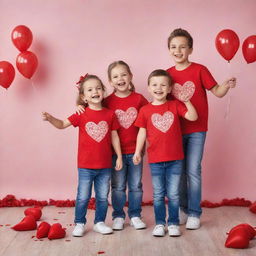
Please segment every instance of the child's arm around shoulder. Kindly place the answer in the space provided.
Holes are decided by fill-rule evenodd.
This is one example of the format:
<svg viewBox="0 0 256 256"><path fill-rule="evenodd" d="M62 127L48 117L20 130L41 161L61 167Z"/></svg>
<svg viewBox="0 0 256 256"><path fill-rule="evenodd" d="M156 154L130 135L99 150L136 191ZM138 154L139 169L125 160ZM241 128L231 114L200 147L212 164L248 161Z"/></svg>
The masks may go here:
<svg viewBox="0 0 256 256"><path fill-rule="evenodd" d="M198 115L196 110L194 106L193 105L190 100L182 102L184 103L187 109L187 111L185 115L184 114L184 118L190 121L196 121L198 119Z"/></svg>
<svg viewBox="0 0 256 256"><path fill-rule="evenodd" d="M221 98L225 96L229 90L231 88L235 88L236 86L236 78L232 77L233 78L230 78L226 80L220 85L218 84L214 86L211 90L212 93L217 97Z"/></svg>
<svg viewBox="0 0 256 256"><path fill-rule="evenodd" d="M43 112L42 115L43 120L46 121L50 122L53 126L59 129L63 129L68 127L72 124L71 123L68 119L62 120L58 119L54 117L48 113L47 112Z"/></svg>

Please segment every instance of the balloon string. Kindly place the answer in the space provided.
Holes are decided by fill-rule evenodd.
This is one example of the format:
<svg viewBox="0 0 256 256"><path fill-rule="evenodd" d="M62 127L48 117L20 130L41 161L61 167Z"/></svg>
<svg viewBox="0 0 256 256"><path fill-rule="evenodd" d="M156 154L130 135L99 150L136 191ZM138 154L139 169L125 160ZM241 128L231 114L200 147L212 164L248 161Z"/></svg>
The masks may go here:
<svg viewBox="0 0 256 256"><path fill-rule="evenodd" d="M31 80L31 84L34 91L35 95L37 95L38 91L33 80Z"/></svg>
<svg viewBox="0 0 256 256"><path fill-rule="evenodd" d="M229 119L228 118L230 112L231 98L231 94L230 96L229 94L228 99L227 105L224 117L225 119Z"/></svg>
<svg viewBox="0 0 256 256"><path fill-rule="evenodd" d="M228 117L230 113L231 100L231 96L230 93L232 92L229 92L227 103L226 109L224 117L226 119L228 119ZM231 64L228 60L227 69L228 67L228 78L231 78L232 74L231 76Z"/></svg>

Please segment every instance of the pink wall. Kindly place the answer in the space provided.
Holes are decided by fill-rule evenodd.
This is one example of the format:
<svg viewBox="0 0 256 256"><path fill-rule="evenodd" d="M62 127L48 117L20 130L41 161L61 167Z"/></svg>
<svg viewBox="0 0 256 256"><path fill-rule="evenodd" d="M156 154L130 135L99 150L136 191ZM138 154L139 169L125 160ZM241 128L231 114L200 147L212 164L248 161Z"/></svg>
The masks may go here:
<svg viewBox="0 0 256 256"><path fill-rule="evenodd" d="M24 24L32 30L34 37L30 50L36 54L39 60L39 66L31 81L25 78L17 72L15 79L8 91L0 87L0 199L7 194L13 194L20 198L49 199L75 199L77 176L76 170L77 130L71 127L64 131L57 130L41 120L41 111L47 111L60 118L65 118L75 110L76 89L74 85L79 76L88 72L98 74L108 86L106 68L113 60L123 59L131 66L137 91L149 98L146 88L146 77L155 68L167 68L173 64L169 56L166 44L167 37L174 28L182 27L190 31L194 38L194 52L190 60L205 64L220 83L231 74L238 78L238 87L232 91L229 104L229 96L223 99L217 99L209 92L210 115L209 130L203 164L203 198L216 201L226 198L243 197L255 201L256 176L255 172L256 160L256 114L255 97L256 93L255 78L256 63L246 65L240 49L230 65L217 53L214 44L215 37L221 29L230 28L237 32L242 43L247 36L255 34L256 22L255 17L256 1L252 0L180 1L166 0L161 1L151 0L138 1L118 0L81 0L77 1L59 0L51 1L35 0L1 0L0 5L0 60L7 60L14 64L18 51L13 45L10 37L12 29L17 25ZM150 200L152 192L148 167L144 169L144 200ZM230 108L228 118L224 117L228 104Z"/></svg>

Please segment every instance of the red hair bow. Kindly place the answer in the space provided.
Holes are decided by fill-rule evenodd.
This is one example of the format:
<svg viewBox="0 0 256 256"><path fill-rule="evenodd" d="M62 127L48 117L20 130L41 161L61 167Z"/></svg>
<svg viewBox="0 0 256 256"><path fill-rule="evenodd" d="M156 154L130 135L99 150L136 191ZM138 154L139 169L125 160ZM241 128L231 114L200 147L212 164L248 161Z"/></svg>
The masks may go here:
<svg viewBox="0 0 256 256"><path fill-rule="evenodd" d="M88 72L86 75L82 76L80 76L80 78L78 82L75 84L80 85L88 75Z"/></svg>

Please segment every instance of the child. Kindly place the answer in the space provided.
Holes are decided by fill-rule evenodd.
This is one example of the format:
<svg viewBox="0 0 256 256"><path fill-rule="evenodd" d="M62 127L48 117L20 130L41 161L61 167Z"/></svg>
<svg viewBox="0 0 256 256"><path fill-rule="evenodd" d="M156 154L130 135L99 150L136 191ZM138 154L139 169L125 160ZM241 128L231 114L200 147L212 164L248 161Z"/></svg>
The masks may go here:
<svg viewBox="0 0 256 256"><path fill-rule="evenodd" d="M107 109L102 107L102 102L105 88L100 79L94 75L87 75L79 80L79 100L87 104L84 113L80 115L74 114L64 121L57 119L46 112L43 112L43 119L50 122L54 127L61 129L68 128L71 124L75 127L79 126L78 164L78 186L75 210L75 226L72 235L78 237L84 236L85 228L87 207L91 196L92 185L94 184L96 201L96 208L94 224L94 231L104 234L109 234L114 231L104 223L106 217L108 206L108 201L109 185L111 177L112 157L111 143L117 155L115 166L116 171L122 169L122 158L119 139L117 132L119 126L113 111Z"/></svg>
<svg viewBox="0 0 256 256"><path fill-rule="evenodd" d="M104 105L115 112L120 125L118 132L122 151L123 167L119 172L112 171L111 188L112 186L112 205L114 210L112 214L113 218L113 224L112 228L115 230L122 230L124 227L125 215L124 208L126 201L126 185L128 182L128 214L131 221L130 224L136 229L142 229L146 228L146 224L141 219L141 207L143 191L142 190L142 162L138 165L133 165L133 155L135 151L138 128L134 126L134 122L137 117L140 108L149 102L141 95L135 92L133 83L132 82L132 74L129 66L123 61L117 61L110 64L108 68L108 78L110 83L114 88L114 92L104 100ZM78 106L78 112L83 112L82 106ZM113 163L115 163L117 155L113 155Z"/></svg>
<svg viewBox="0 0 256 256"><path fill-rule="evenodd" d="M115 230L123 230L125 215L124 208L126 201L126 184L128 184L128 214L131 221L130 224L136 229L142 229L146 228L146 224L141 219L141 206L143 193L141 180L142 178L142 162L138 165L134 165L133 160L133 155L135 151L138 128L134 126L134 122L141 107L147 104L148 102L142 95L135 92L133 83L132 82L132 74L129 66L123 61L117 61L110 64L108 68L108 78L111 85L114 88L114 92L106 98L105 103L106 107L114 111L118 119L121 128L118 131L121 145L123 162L123 168L118 172L112 171L112 177L111 181L112 191L112 205L114 210L112 214L113 218L113 224L112 228ZM113 155L113 160L115 161L117 155Z"/></svg>
<svg viewBox="0 0 256 256"><path fill-rule="evenodd" d="M205 66L195 63L189 61L189 56L192 52L193 48L193 40L191 36L186 30L180 29L175 29L170 35L168 39L168 46L170 54L176 65L166 70L170 74L174 81L174 86L171 94L178 99L181 97L187 97L195 107L198 113L198 120L195 122L189 122L185 120L181 120L181 125L183 136L183 144L185 157L184 162L184 170L181 178L180 191L180 224L186 224L186 229L198 229L200 226L200 217L202 210L200 206L201 198L201 163L206 135L208 118L208 107L206 89L211 91L216 97L223 97L227 93L229 89L235 87L236 83L236 78L231 78L225 81L222 85L218 85L217 83Z"/></svg>
<svg viewBox="0 0 256 256"><path fill-rule="evenodd" d="M179 187L180 177L182 170L182 160L184 156L182 146L182 138L180 126L179 117L182 117L188 120L193 121L197 119L197 114L195 109L189 100L184 99L184 104L176 100L167 101L167 96L171 91L172 79L166 71L162 70L155 70L149 75L148 82L148 89L153 98L152 102L141 108L137 119L135 125L140 127L137 139L136 149L133 159L135 164L141 163L141 152L146 139L147 138L149 144L148 149L148 158L150 165L153 187L154 208L156 225L152 233L153 236L165 236L166 215L165 196L168 198L168 230L169 236L180 236L181 234L179 227Z"/></svg>

